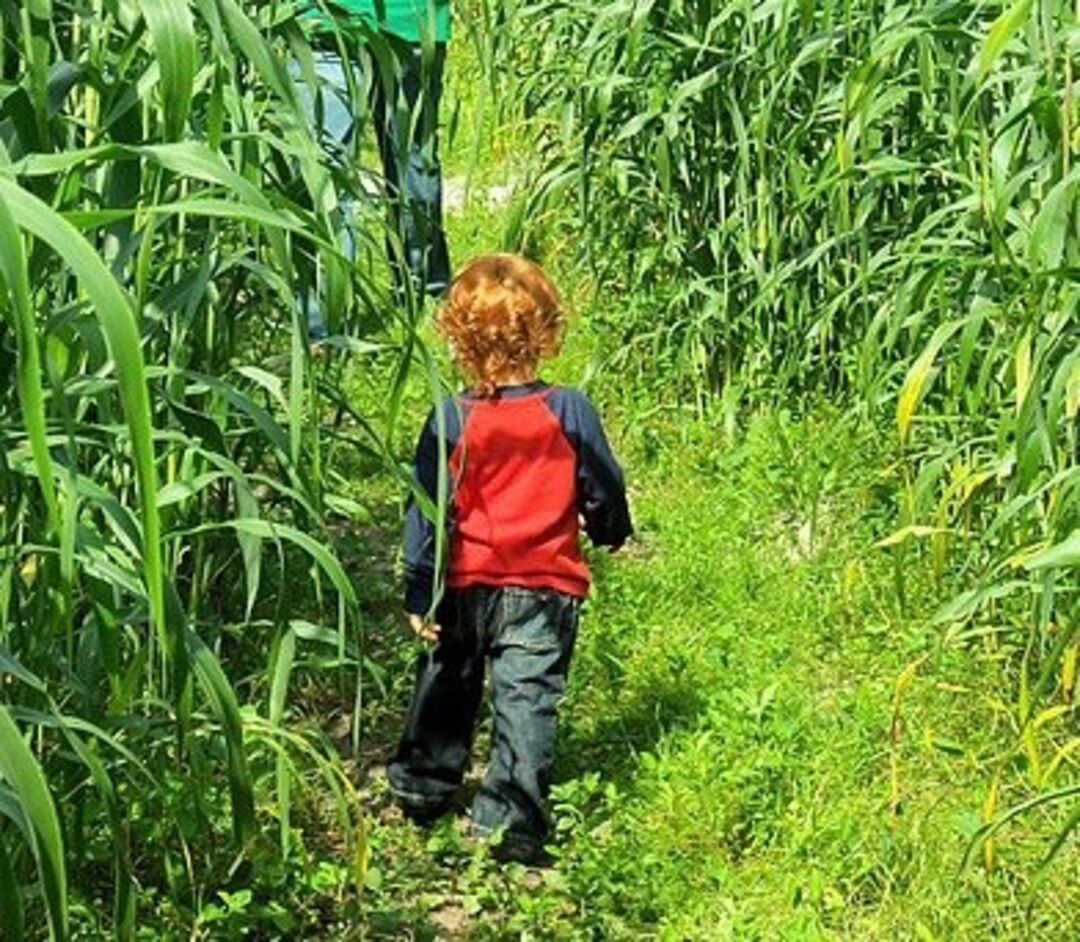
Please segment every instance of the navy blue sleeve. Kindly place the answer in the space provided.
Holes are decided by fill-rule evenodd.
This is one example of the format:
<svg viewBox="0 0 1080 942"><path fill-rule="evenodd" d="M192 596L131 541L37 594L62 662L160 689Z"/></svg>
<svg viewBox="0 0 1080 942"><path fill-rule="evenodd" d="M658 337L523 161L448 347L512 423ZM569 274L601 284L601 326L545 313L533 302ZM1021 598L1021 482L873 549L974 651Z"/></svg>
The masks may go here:
<svg viewBox="0 0 1080 942"><path fill-rule="evenodd" d="M627 500L623 473L609 445L596 409L584 393L574 389L554 388L548 398L549 405L578 455L577 485L579 511L584 519L586 532L595 545L618 549L633 532Z"/></svg>
<svg viewBox="0 0 1080 942"><path fill-rule="evenodd" d="M452 498L449 468L449 459L461 435L461 416L458 404L452 398L443 402L439 411L432 409L421 432L416 449L412 490L406 511L404 544L405 586L404 607L407 613L428 616L433 606L439 574L436 570L436 549L439 537L436 527L441 464L447 469L443 476L448 514ZM439 413L444 423L445 449L440 449Z"/></svg>

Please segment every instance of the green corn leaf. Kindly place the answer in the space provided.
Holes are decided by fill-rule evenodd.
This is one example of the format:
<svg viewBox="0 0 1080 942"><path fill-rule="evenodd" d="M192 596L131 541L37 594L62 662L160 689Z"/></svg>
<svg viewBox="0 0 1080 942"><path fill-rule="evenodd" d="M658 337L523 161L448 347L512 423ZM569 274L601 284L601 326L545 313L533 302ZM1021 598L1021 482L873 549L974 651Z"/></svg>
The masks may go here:
<svg viewBox="0 0 1080 942"><path fill-rule="evenodd" d="M983 81L992 69L1008 43L1028 18L1034 4L1034 0L1015 0L999 17L992 25L979 56L979 82Z"/></svg>
<svg viewBox="0 0 1080 942"><path fill-rule="evenodd" d="M141 499L144 574L153 621L166 652L173 648L165 618L164 591L164 573L160 546L161 530L157 507L157 478L150 407L142 349L136 318L130 302L102 261L99 254L73 226L46 204L7 178L0 177L0 197L10 208L16 223L49 245L70 267L89 297L106 337L119 380L120 392L130 433Z"/></svg>
<svg viewBox="0 0 1080 942"><path fill-rule="evenodd" d="M941 325L936 330L925 348L910 369L899 394L896 414L900 441L906 443L917 408L926 390L926 386L934 363L941 349L965 321L955 320Z"/></svg>
<svg viewBox="0 0 1080 942"><path fill-rule="evenodd" d="M50 937L54 940L65 940L68 936L67 885L63 843L58 815L42 769L20 733L7 708L0 703L0 775L11 787L18 800L30 829L31 844L38 867L49 925Z"/></svg>
<svg viewBox="0 0 1080 942"><path fill-rule="evenodd" d="M18 370L17 381L25 426L46 508L50 530L55 532L58 522L58 507L51 460L46 439L46 420L36 319L31 302L29 279L22 239L5 201L0 197L0 291L7 288L18 351Z"/></svg>
<svg viewBox="0 0 1080 942"><path fill-rule="evenodd" d="M287 435L269 412L251 398L218 378L207 374L192 372L187 372L186 376L196 383L203 384L219 395L232 406L247 415L258 429L283 457L289 454L289 440Z"/></svg>
<svg viewBox="0 0 1080 942"><path fill-rule="evenodd" d="M135 885L132 872L128 825L112 780L104 763L95 750L81 740L58 713L57 723L70 747L87 769L105 805L114 849L114 917L115 935L118 942L126 942L133 937L135 913Z"/></svg>
<svg viewBox="0 0 1080 942"><path fill-rule="evenodd" d="M237 465L225 456L209 450L197 449L198 453L210 463L217 466L232 481L239 517L259 518L259 508L250 480ZM247 591L246 617L250 618L257 598L261 579L262 551L262 539L238 529L236 532L244 566Z"/></svg>
<svg viewBox="0 0 1080 942"><path fill-rule="evenodd" d="M1041 806L1080 796L1080 784L1074 784L1052 791L1043 793L1020 803L1012 807L993 820L979 828L974 835L965 852L961 868L968 867L983 844L1006 825L1021 815Z"/></svg>
<svg viewBox="0 0 1080 942"><path fill-rule="evenodd" d="M1067 241L1070 236L1075 239L1075 232L1070 233L1070 223L1074 218L1076 202L1075 195L1080 175L1080 165L1066 177L1058 182L1047 195L1041 206L1033 224L1029 244L1029 253L1034 271L1052 271L1060 268L1064 260Z"/></svg>
<svg viewBox="0 0 1080 942"><path fill-rule="evenodd" d="M269 722L275 726L281 726L290 678L295 660L296 646L296 635L292 628L286 628L276 648L270 679ZM293 771L285 756L279 753L275 765L276 787L280 820L280 839L283 853L288 853L290 840L291 780Z"/></svg>
<svg viewBox="0 0 1080 942"><path fill-rule="evenodd" d="M265 539L284 539L295 544L302 549L314 560L330 579L334 587L350 609L355 609L357 601L353 587L338 559L320 543L307 534L293 527L261 519L240 518L225 524L237 530Z"/></svg>
<svg viewBox="0 0 1080 942"><path fill-rule="evenodd" d="M1048 548L1025 560L1023 564L1025 569L1032 571L1055 568L1073 568L1080 567L1080 527L1062 541Z"/></svg>
<svg viewBox="0 0 1080 942"><path fill-rule="evenodd" d="M193 631L186 629L187 650L196 674L223 731L228 756L228 774L234 835L239 844L254 831L254 793L245 750L243 722L235 692L215 655Z"/></svg>
<svg viewBox="0 0 1080 942"><path fill-rule="evenodd" d="M291 628L287 628L284 633L277 649L275 661L271 675L269 710L269 721L275 725L280 725L284 714L284 707L287 694L289 680L295 659L296 641L296 634Z"/></svg>
<svg viewBox="0 0 1080 942"><path fill-rule="evenodd" d="M32 104L33 130L33 140L27 139L22 142L28 149L51 150L49 119L50 109L48 79L52 56L48 34L53 15L51 0L31 0L22 5L20 31L24 44L24 52L28 75L29 95Z"/></svg>
<svg viewBox="0 0 1080 942"><path fill-rule="evenodd" d="M239 54L253 66L263 80L294 113L302 113L302 106L282 61L263 37L255 25L235 0L218 0L218 8Z"/></svg>
<svg viewBox="0 0 1080 942"><path fill-rule="evenodd" d="M197 61L197 46L194 23L187 0L142 0L139 4L153 42L162 88L162 110L168 139L177 140L182 136L191 105Z"/></svg>
<svg viewBox="0 0 1080 942"><path fill-rule="evenodd" d="M27 669L15 659L0 649L0 676L6 675L18 680L37 692L43 694L48 691L43 681Z"/></svg>
<svg viewBox="0 0 1080 942"><path fill-rule="evenodd" d="M259 367L253 366L237 366L236 371L261 387L269 394L277 405L284 411L288 407L282 383L279 377Z"/></svg>

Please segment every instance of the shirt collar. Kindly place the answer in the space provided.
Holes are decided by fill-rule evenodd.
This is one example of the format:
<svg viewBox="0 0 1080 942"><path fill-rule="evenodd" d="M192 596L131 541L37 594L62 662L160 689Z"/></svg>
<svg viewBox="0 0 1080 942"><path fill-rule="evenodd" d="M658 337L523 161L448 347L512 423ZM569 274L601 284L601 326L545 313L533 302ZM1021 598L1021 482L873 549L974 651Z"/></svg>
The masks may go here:
<svg viewBox="0 0 1080 942"><path fill-rule="evenodd" d="M492 399L511 399L524 397L548 388L548 384L542 380L538 379L528 383L497 386ZM469 391L465 393L466 398L474 400L482 399Z"/></svg>

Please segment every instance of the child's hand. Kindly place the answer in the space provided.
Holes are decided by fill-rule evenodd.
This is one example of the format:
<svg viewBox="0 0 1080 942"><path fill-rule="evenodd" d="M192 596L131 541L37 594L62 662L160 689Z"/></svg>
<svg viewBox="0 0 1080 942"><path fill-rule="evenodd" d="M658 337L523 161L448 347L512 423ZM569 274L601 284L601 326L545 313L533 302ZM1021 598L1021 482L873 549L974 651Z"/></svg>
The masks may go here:
<svg viewBox="0 0 1080 942"><path fill-rule="evenodd" d="M414 633L423 640L434 642L439 641L441 630L441 626L435 623L426 621L422 616L410 613L408 617L409 624Z"/></svg>

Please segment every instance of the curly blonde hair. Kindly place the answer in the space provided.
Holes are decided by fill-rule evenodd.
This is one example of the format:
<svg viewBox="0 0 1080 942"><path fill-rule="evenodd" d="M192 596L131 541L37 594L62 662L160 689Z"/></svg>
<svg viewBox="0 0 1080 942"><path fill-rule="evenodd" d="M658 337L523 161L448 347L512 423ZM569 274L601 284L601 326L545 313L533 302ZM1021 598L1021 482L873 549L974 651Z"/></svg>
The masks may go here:
<svg viewBox="0 0 1080 942"><path fill-rule="evenodd" d="M555 356L561 348L565 331L566 319L558 291L540 266L520 256L511 254L495 254L477 257L457 275L450 289L447 301L437 315L437 329L449 343L456 364L472 383L475 393L485 397L493 396L500 381L517 374L534 373L541 360Z"/></svg>

